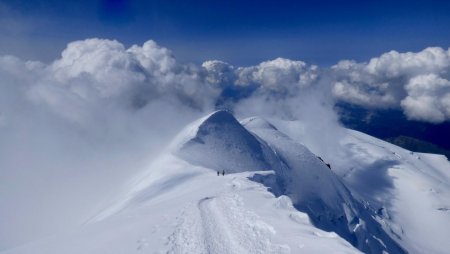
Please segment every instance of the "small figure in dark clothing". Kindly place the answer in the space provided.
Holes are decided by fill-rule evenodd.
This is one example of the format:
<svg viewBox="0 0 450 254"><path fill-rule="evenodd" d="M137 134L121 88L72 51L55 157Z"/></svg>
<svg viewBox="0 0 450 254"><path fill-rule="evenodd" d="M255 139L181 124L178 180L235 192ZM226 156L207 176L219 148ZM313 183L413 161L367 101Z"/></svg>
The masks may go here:
<svg viewBox="0 0 450 254"><path fill-rule="evenodd" d="M220 171L217 171L217 176L221 175L220 174Z"/></svg>
<svg viewBox="0 0 450 254"><path fill-rule="evenodd" d="M317 158L321 160L321 161L325 163L328 168L331 169L331 165L330 164L325 162L320 156L317 156Z"/></svg>
<svg viewBox="0 0 450 254"><path fill-rule="evenodd" d="M223 169L222 171L222 176L224 176L225 175L225 171Z"/></svg>

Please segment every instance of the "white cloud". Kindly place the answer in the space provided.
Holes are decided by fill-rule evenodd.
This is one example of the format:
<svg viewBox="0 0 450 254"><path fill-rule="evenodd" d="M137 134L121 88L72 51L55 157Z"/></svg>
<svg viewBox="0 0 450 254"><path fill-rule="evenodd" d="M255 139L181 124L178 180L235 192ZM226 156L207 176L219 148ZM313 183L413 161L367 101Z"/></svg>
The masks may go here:
<svg viewBox="0 0 450 254"><path fill-rule="evenodd" d="M342 61L332 67L334 83L333 88L333 94L339 100L367 107L380 108L402 108L406 116L411 119L438 123L450 119L446 106L445 91L435 92L442 80L448 80L450 76L450 51L437 47L431 47L416 53L411 52L401 53L391 51L371 60L367 63L359 63L352 61Z"/></svg>
<svg viewBox="0 0 450 254"><path fill-rule="evenodd" d="M393 51L383 54L377 58L372 58L367 65L367 71L374 75L387 78L396 78L400 76L415 76L415 75L442 71L446 69L450 66L450 52L438 47L430 47L416 53L411 52L403 53Z"/></svg>
<svg viewBox="0 0 450 254"><path fill-rule="evenodd" d="M280 58L275 59L275 60L263 62L256 66L238 68L237 72L239 77L236 83L241 85L252 84L256 84L260 85L262 89L273 92L282 93L287 93L289 94L298 90L309 86L317 80L318 76L318 70L317 66L311 66L301 61L296 61Z"/></svg>
<svg viewBox="0 0 450 254"><path fill-rule="evenodd" d="M206 61L201 65L206 71L206 81L223 89L231 86L237 89L244 87L252 86L256 87L259 93L272 93L283 94L287 96L296 94L301 90L307 88L316 83L319 77L319 71L317 66L307 64L301 61L296 61L282 58L278 58L270 61L266 61L254 66L242 67L237 68L227 63L218 60Z"/></svg>
<svg viewBox="0 0 450 254"><path fill-rule="evenodd" d="M201 65L206 71L206 81L217 86L222 87L226 87L234 85L237 78L236 70L233 66L225 62L220 61L216 60L212 60L210 61L206 61Z"/></svg>
<svg viewBox="0 0 450 254"><path fill-rule="evenodd" d="M141 46L135 45L127 49L120 43L114 40L94 39L71 42L62 53L61 58L47 66L43 65L39 71L35 73L32 81L26 82L29 86L27 92L28 96L36 103L46 104L58 114L78 123L89 122L98 117L106 107L126 107L138 109L143 107L153 100L163 99L186 105L192 108L202 111L212 107L216 98L220 92L216 87L205 81L200 68L194 66L178 65L169 50L158 45L153 41L148 41Z"/></svg>
<svg viewBox="0 0 450 254"><path fill-rule="evenodd" d="M406 86L406 89L408 93L407 97L401 101L401 105L407 115L410 119L437 123L445 121L450 118L450 81L446 79L441 78L435 74L429 74L425 75L422 75L412 78Z"/></svg>
<svg viewBox="0 0 450 254"><path fill-rule="evenodd" d="M353 61L342 61L332 67L334 78L333 93L337 99L355 104L371 107L377 107L384 108L396 106L401 93L399 84L388 79L368 71L367 63L357 63Z"/></svg>

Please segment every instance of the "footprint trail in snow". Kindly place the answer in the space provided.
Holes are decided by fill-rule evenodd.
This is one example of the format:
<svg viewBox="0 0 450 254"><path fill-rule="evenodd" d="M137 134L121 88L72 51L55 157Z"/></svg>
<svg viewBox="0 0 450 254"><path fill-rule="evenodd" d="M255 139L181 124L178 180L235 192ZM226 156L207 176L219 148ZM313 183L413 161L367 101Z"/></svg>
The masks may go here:
<svg viewBox="0 0 450 254"><path fill-rule="evenodd" d="M245 253L291 253L288 246L276 244L272 242L272 238L275 233L273 227L259 219L258 215L245 209L242 198L232 190L228 190L220 195L200 199L196 205L191 205L182 213L183 215L174 233L169 238L169 244L171 248L168 253L228 253L232 254Z"/></svg>

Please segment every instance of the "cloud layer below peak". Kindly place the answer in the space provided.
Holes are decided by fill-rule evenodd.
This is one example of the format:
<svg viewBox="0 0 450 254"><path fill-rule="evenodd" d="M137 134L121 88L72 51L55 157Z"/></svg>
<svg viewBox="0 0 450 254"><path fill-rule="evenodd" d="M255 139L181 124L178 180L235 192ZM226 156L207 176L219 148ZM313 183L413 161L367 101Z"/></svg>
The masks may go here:
<svg viewBox="0 0 450 254"><path fill-rule="evenodd" d="M237 67L217 60L207 61L200 66L189 64L179 64L170 51L151 40L140 46L135 45L127 49L119 41L93 38L69 43L59 59L48 65L37 62L24 61L10 56L0 57L0 74L3 80L2 86L11 89L11 83L16 83L33 103L42 103L56 109L57 113L74 121L80 121L104 107L115 105L137 109L145 107L151 101L163 98L201 111L212 108L225 101L238 101L243 98L262 94L279 98L292 98L312 87L318 86L327 93L331 92L333 101L341 101L371 108L400 108L409 119L437 123L450 120L450 51L435 46L416 53L401 53L394 51L388 52L365 63L344 60L329 68L322 68L299 61L280 58L263 62L255 66ZM324 79L329 85L320 85Z"/></svg>
<svg viewBox="0 0 450 254"><path fill-rule="evenodd" d="M379 108L401 108L406 116L411 120L415 120L436 123L444 122L450 119L450 88L448 84L450 76L450 51L437 47L430 47L416 53L400 53L393 51L384 54L377 58L373 58L367 63L357 63L353 61L342 61L332 67L334 79L333 93L336 99L366 107Z"/></svg>

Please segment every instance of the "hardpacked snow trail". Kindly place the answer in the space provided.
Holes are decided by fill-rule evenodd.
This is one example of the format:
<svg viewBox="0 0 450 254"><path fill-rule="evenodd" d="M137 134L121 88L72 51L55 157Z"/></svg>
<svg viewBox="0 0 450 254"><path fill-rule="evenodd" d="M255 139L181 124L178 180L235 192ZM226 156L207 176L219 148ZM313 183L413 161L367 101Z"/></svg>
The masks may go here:
<svg viewBox="0 0 450 254"><path fill-rule="evenodd" d="M175 229L174 233L170 236L168 244L170 248L169 253L222 253L226 254L255 253L290 253L289 247L285 245L274 244L271 239L275 234L274 228L260 219L258 215L244 208L244 204L242 199L236 192L240 191L238 182L232 181L234 183L226 187L215 196L206 197L201 199L197 202L196 206L192 205L182 212L180 222Z"/></svg>
<svg viewBox="0 0 450 254"><path fill-rule="evenodd" d="M198 208L200 212L201 220L203 228L205 245L207 253L245 253L240 246L236 246L235 242L230 234L228 230L223 230L227 227L226 222L224 223L220 217L219 211L217 211L216 201L215 197L206 197L208 198L201 199L198 203Z"/></svg>

